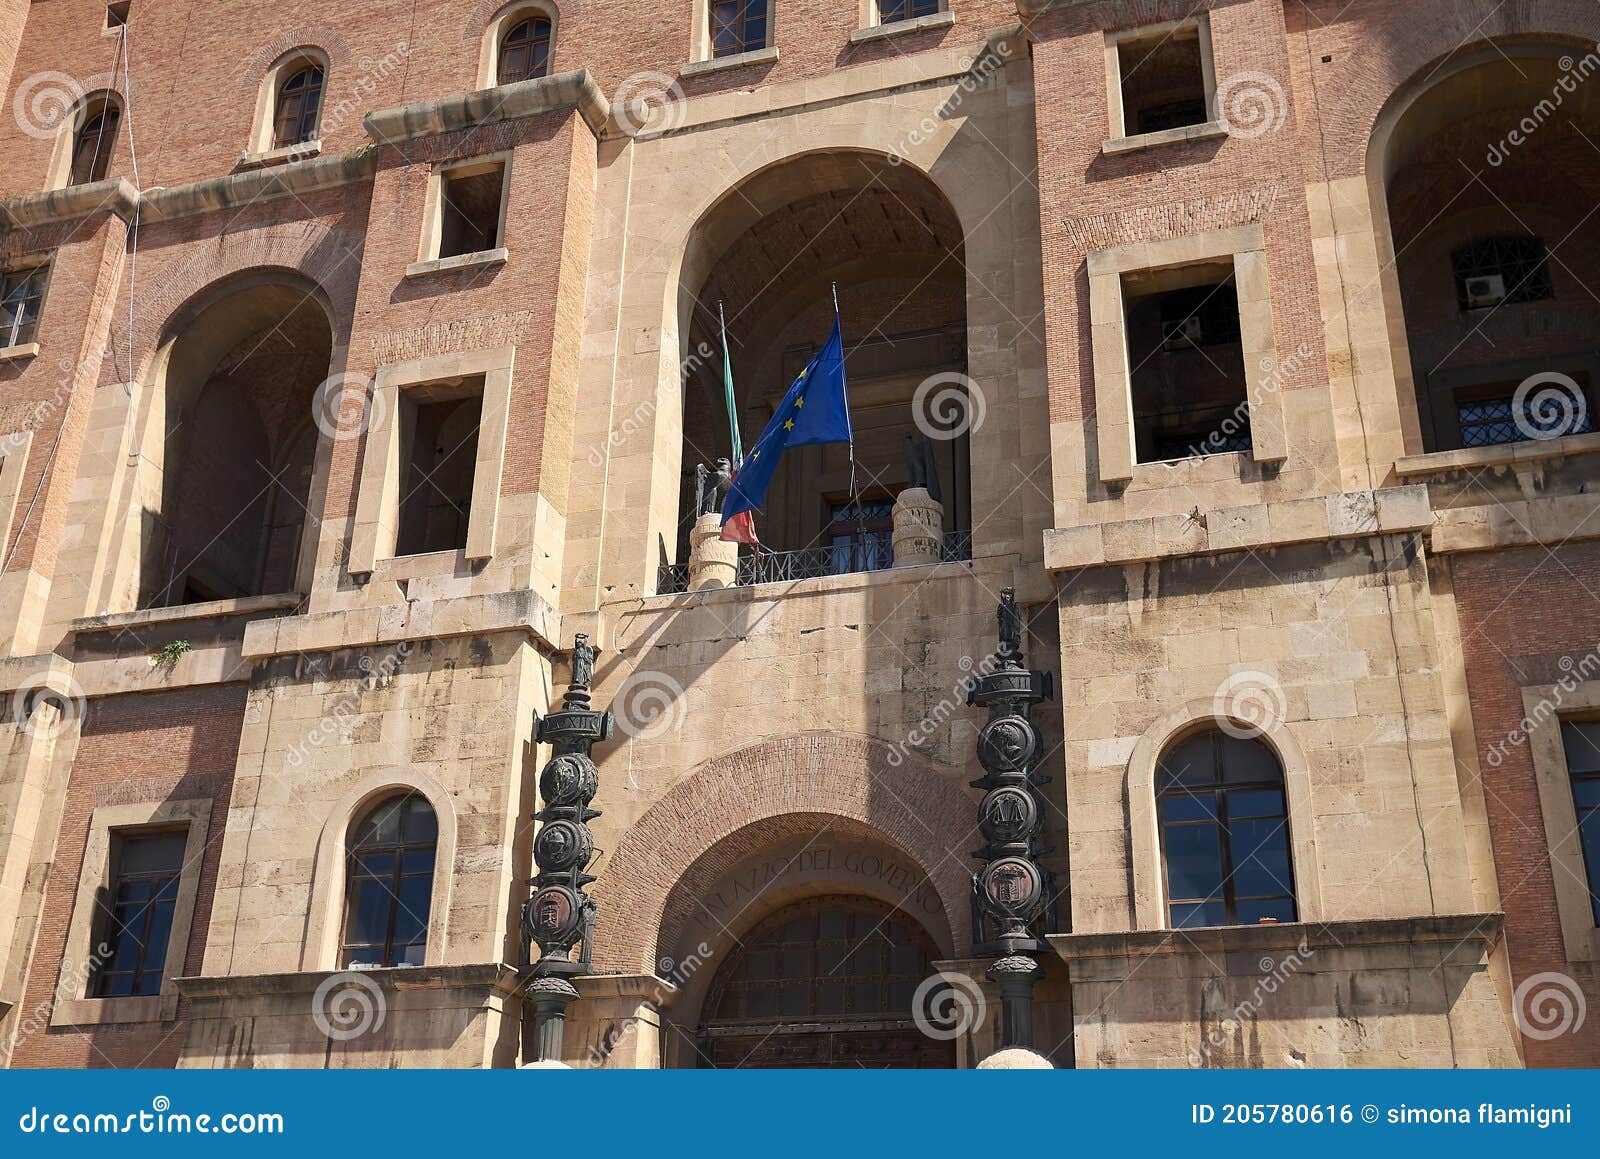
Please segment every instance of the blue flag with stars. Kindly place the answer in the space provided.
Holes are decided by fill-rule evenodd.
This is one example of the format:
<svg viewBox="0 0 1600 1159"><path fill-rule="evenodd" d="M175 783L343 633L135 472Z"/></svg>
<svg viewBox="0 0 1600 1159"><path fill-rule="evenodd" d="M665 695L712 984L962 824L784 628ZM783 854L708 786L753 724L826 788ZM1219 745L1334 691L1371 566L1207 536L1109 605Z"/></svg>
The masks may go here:
<svg viewBox="0 0 1600 1159"><path fill-rule="evenodd" d="M781 456L788 447L852 441L840 322L837 312L829 339L796 378L732 480L722 508L722 522L725 527L733 517L764 506L765 497Z"/></svg>

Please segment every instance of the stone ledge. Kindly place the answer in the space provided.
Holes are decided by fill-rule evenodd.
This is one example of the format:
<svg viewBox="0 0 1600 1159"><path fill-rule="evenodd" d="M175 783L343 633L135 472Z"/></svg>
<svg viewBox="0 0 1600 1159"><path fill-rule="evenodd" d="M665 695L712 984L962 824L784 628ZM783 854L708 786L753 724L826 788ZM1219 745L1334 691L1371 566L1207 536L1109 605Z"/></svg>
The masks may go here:
<svg viewBox="0 0 1600 1159"><path fill-rule="evenodd" d="M254 169L289 162L309 159L322 154L323 142L317 139L252 153L242 153L235 165L240 169Z"/></svg>
<svg viewBox="0 0 1600 1159"><path fill-rule="evenodd" d="M246 628L241 651L243 658L252 660L297 653L368 647L443 638L513 632L528 633L553 650L561 647L561 615L531 588L522 590L363 607L291 617L253 621Z"/></svg>
<svg viewBox="0 0 1600 1159"><path fill-rule="evenodd" d="M1107 156L1118 156L1185 142L1226 138L1229 132L1226 122L1212 121L1204 123L1106 140L1102 146L1102 153Z"/></svg>
<svg viewBox="0 0 1600 1159"><path fill-rule="evenodd" d="M417 991L484 987L508 994L515 993L519 987L518 971L507 964L450 965L399 967L357 971L384 989ZM180 977L174 981L182 994L194 999L234 999L263 998L314 993L321 984L348 971L314 971L258 975L206 976Z"/></svg>
<svg viewBox="0 0 1600 1159"><path fill-rule="evenodd" d="M140 196L138 213L141 221L164 221L290 195L300 195L369 179L376 171L376 152L368 148L341 155L288 162L270 167L173 187L148 189Z"/></svg>
<svg viewBox="0 0 1600 1159"><path fill-rule="evenodd" d="M925 16L852 30L849 38L852 44L868 43L899 35L930 29L950 27L955 23L953 11L948 9Z"/></svg>
<svg viewBox="0 0 1600 1159"><path fill-rule="evenodd" d="M806 579L706 589L684 593L661 594L610 601L627 605L630 613L676 608L685 609L714 604L765 603L781 599L960 578L975 572L1013 574L1020 557L1009 554L996 556L979 556L972 560L889 568L868 572L857 572Z"/></svg>
<svg viewBox="0 0 1600 1159"><path fill-rule="evenodd" d="M609 104L589 70L582 69L368 113L362 121L369 137L376 143L390 143L565 109L576 109L597 137L604 131L609 113Z"/></svg>
<svg viewBox="0 0 1600 1159"><path fill-rule="evenodd" d="M1311 954L1327 951L1361 952L1384 947L1436 947L1423 956L1436 965L1443 959L1466 957L1465 965L1477 962L1500 942L1504 916L1500 911L1396 918L1340 920L1309 923L1282 923L1173 930L1167 929L1107 933L1047 935L1048 942L1073 967L1093 961L1120 962L1138 970L1153 958L1200 957L1225 962L1230 955L1245 955L1246 974L1255 970L1249 959L1271 951L1297 950L1304 945Z"/></svg>
<svg viewBox="0 0 1600 1159"><path fill-rule="evenodd" d="M680 75L684 77L692 77L736 68L761 64L776 63L779 59L779 49L775 46L769 46L764 48L687 63L680 68Z"/></svg>
<svg viewBox="0 0 1600 1159"><path fill-rule="evenodd" d="M1201 513L1200 521L1189 515L1161 516L1046 530L1044 540L1046 569L1051 571L1146 562L1164 559L1429 529L1433 520L1426 486L1415 484L1393 488L1247 505Z"/></svg>
<svg viewBox="0 0 1600 1159"><path fill-rule="evenodd" d="M134 185L125 178L112 179L38 193L25 194L0 200L0 218L6 229L21 229L84 217L103 211L112 213L126 221L131 221L140 207L140 194Z"/></svg>
<svg viewBox="0 0 1600 1159"><path fill-rule="evenodd" d="M411 263L406 268L403 275L407 278L415 278L442 272L506 264L510 252L505 246L494 249Z"/></svg>
<svg viewBox="0 0 1600 1159"><path fill-rule="evenodd" d="M1550 460L1600 452L1600 432L1565 436L1546 440L1529 440L1492 446L1461 449L1408 456L1395 461L1395 473L1403 477L1428 475Z"/></svg>
<svg viewBox="0 0 1600 1159"><path fill-rule="evenodd" d="M147 996L99 998L58 998L52 1006L49 1024L53 1027L71 1026L75 1027L171 1021L177 1018L179 993L173 992Z"/></svg>
<svg viewBox="0 0 1600 1159"><path fill-rule="evenodd" d="M1600 539L1600 494L1571 494L1438 510L1430 539L1430 548L1436 555Z"/></svg>
<svg viewBox="0 0 1600 1159"><path fill-rule="evenodd" d="M138 610L133 612L106 614L72 620L68 631L73 634L139 627L182 620L247 615L265 611L297 608L305 598L297 592L276 594Z"/></svg>
<svg viewBox="0 0 1600 1159"><path fill-rule="evenodd" d="M21 360L37 356L41 348L37 341L8 347L0 348L0 362Z"/></svg>

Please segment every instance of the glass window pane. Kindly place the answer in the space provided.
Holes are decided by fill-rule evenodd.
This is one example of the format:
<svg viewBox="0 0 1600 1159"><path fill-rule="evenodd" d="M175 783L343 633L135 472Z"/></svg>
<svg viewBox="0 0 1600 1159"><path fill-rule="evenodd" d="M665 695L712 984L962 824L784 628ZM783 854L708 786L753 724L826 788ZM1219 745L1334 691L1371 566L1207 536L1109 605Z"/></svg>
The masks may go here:
<svg viewBox="0 0 1600 1159"><path fill-rule="evenodd" d="M152 910L149 923L144 940L145 945L144 968L159 972L163 969L168 951L173 907L171 903L157 903Z"/></svg>
<svg viewBox="0 0 1600 1159"><path fill-rule="evenodd" d="M1568 770L1573 774L1600 770L1600 721L1590 722L1567 721L1562 723L1562 734Z"/></svg>
<svg viewBox="0 0 1600 1159"><path fill-rule="evenodd" d="M1173 899L1204 899L1221 896L1222 876L1221 858L1217 827L1212 825L1167 826L1163 831L1169 893Z"/></svg>
<svg viewBox="0 0 1600 1159"><path fill-rule="evenodd" d="M421 966L425 964L426 948L425 942L418 942L399 948L396 953L394 964L401 966Z"/></svg>
<svg viewBox="0 0 1600 1159"><path fill-rule="evenodd" d="M1230 819L1268 817L1284 817L1286 814L1282 792L1275 790L1264 790L1260 791L1236 792L1228 795L1228 812Z"/></svg>
<svg viewBox="0 0 1600 1159"><path fill-rule="evenodd" d="M1178 784L1193 785L1212 783L1215 778L1214 766L1213 733L1207 732L1189 738L1168 750L1161 759L1157 779L1158 791L1170 785Z"/></svg>
<svg viewBox="0 0 1600 1159"><path fill-rule="evenodd" d="M1211 793L1184 794L1180 792L1164 796L1161 800L1161 818L1166 821L1213 821L1217 820L1215 798Z"/></svg>
<svg viewBox="0 0 1600 1159"><path fill-rule="evenodd" d="M1175 904L1171 906L1171 923L1173 928L1188 928L1219 925L1225 924L1225 912L1222 902L1209 902L1209 903Z"/></svg>
<svg viewBox="0 0 1600 1159"><path fill-rule="evenodd" d="M393 875L396 862L396 855L389 853L381 854L366 854L357 859L356 873L364 877L387 879Z"/></svg>
<svg viewBox="0 0 1600 1159"><path fill-rule="evenodd" d="M1232 821L1229 828L1234 865L1233 888L1237 897L1258 897L1293 893L1288 846L1288 833L1285 821L1279 820Z"/></svg>
<svg viewBox="0 0 1600 1159"><path fill-rule="evenodd" d="M1236 907L1239 924L1256 924L1263 918L1273 918L1283 922L1292 922L1296 920L1295 906L1292 900L1288 899L1240 901Z"/></svg>
<svg viewBox="0 0 1600 1159"><path fill-rule="evenodd" d="M1281 782L1282 776L1276 757L1266 745L1256 740L1228 736L1224 733L1221 737L1221 748L1224 780L1231 783L1260 782Z"/></svg>
<svg viewBox="0 0 1600 1159"><path fill-rule="evenodd" d="M435 841L437 834L437 823L434 811L427 801L420 797L413 797L406 802L404 813L404 840L408 843L422 844Z"/></svg>
<svg viewBox="0 0 1600 1159"><path fill-rule="evenodd" d="M114 997L131 996L133 992L134 978L131 973L120 973L107 977L103 990L103 997Z"/></svg>
<svg viewBox="0 0 1600 1159"><path fill-rule="evenodd" d="M402 859L402 872L406 874L432 874L435 864L435 851L432 847L426 849L406 851Z"/></svg>
<svg viewBox="0 0 1600 1159"><path fill-rule="evenodd" d="M1600 807L1600 778L1574 780L1573 785L1574 800L1578 808L1594 807Z"/></svg>
<svg viewBox="0 0 1600 1159"><path fill-rule="evenodd" d="M1586 864L1589 889L1597 908L1597 918L1600 918L1600 811L1594 811L1586 814L1580 821L1580 837Z"/></svg>
<svg viewBox="0 0 1600 1159"><path fill-rule="evenodd" d="M187 838L185 832L145 837L125 837L120 839L119 873L123 875L155 873L172 873L180 870Z"/></svg>
<svg viewBox="0 0 1600 1159"><path fill-rule="evenodd" d="M348 921L346 939L348 944L382 944L387 936L390 895L387 883L366 879L356 883Z"/></svg>
<svg viewBox="0 0 1600 1159"><path fill-rule="evenodd" d="M432 876L404 877L401 882L394 937L396 942L408 942L424 938L431 905Z"/></svg>

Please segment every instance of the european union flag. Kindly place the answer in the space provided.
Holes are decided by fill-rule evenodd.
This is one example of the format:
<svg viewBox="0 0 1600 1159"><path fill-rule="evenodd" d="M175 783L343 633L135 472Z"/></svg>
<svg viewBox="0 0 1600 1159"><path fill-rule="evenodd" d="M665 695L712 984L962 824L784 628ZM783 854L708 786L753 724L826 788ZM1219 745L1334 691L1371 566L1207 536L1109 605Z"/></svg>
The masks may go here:
<svg viewBox="0 0 1600 1159"><path fill-rule="evenodd" d="M829 338L788 389L773 416L735 474L722 507L722 522L725 527L733 516L764 506L765 495L783 453L788 447L852 441L840 321L837 315Z"/></svg>

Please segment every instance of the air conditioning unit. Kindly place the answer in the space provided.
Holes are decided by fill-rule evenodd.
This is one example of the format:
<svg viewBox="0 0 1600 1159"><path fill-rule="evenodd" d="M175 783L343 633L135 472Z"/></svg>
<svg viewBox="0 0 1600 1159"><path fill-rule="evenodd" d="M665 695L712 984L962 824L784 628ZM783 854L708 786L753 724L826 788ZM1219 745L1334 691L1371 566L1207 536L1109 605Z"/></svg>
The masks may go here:
<svg viewBox="0 0 1600 1159"><path fill-rule="evenodd" d="M1499 274L1466 277L1464 286L1468 309L1479 309L1497 306L1505 300L1506 294L1505 277Z"/></svg>
<svg viewBox="0 0 1600 1159"><path fill-rule="evenodd" d="M1203 340L1203 326L1199 315L1191 315L1179 320L1163 324L1163 344L1167 350L1180 350L1201 345Z"/></svg>

